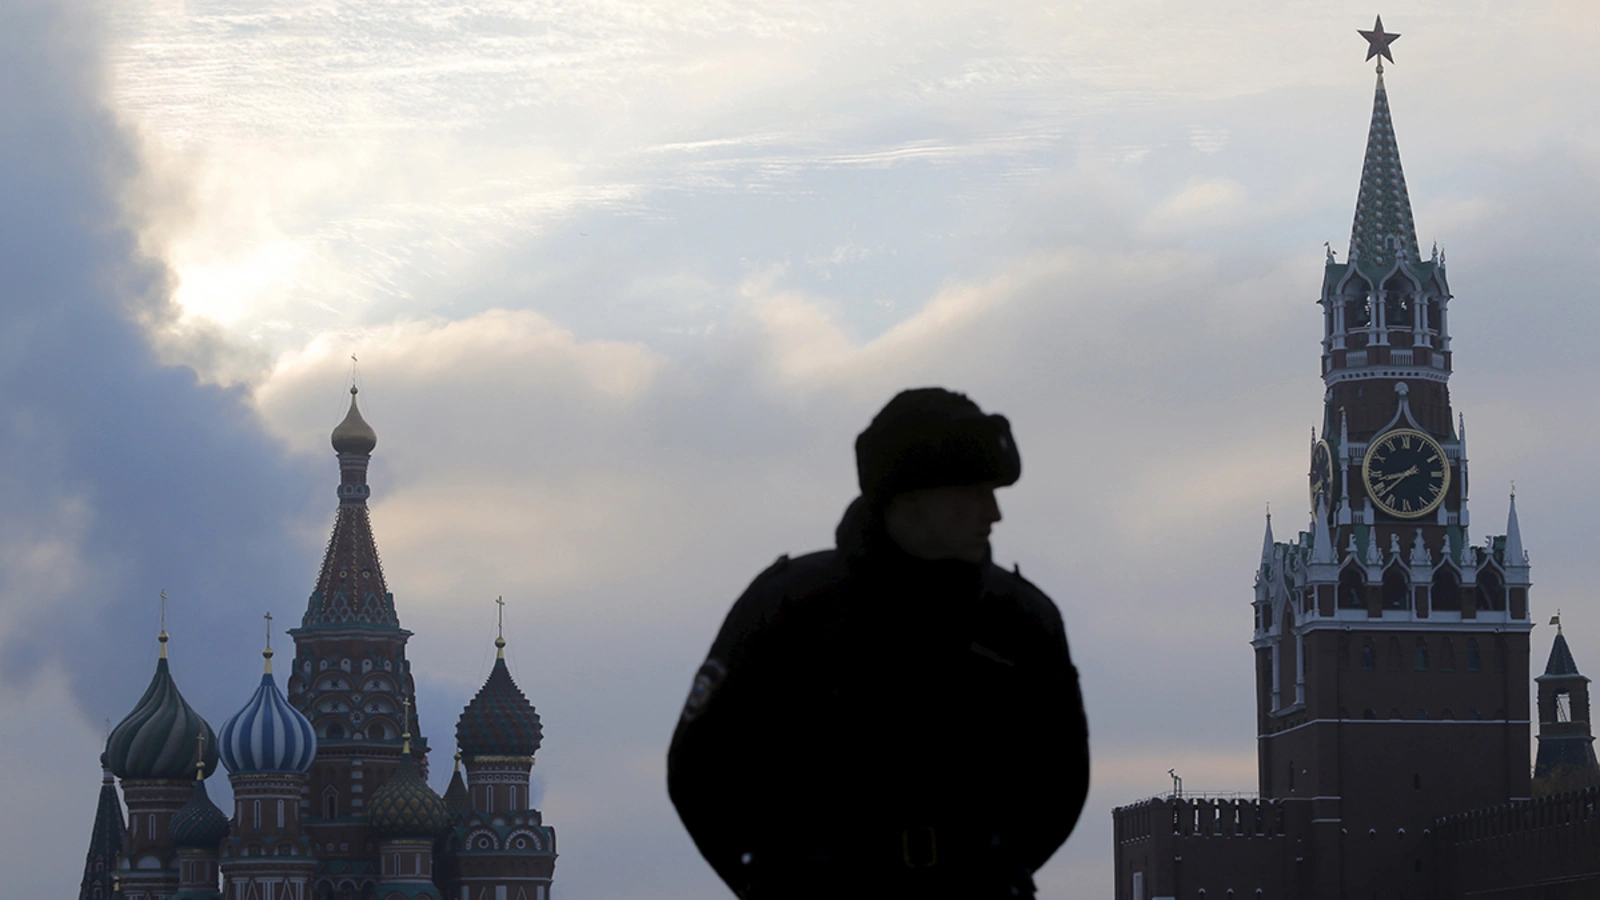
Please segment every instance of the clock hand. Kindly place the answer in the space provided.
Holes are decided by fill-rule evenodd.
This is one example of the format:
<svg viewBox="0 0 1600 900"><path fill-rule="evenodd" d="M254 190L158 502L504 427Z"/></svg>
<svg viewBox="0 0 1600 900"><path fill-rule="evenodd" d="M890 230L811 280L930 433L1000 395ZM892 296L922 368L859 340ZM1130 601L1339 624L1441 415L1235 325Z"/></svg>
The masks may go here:
<svg viewBox="0 0 1600 900"><path fill-rule="evenodd" d="M1380 475L1376 480L1390 482L1396 485L1402 480L1418 472L1417 466L1413 466L1407 470L1393 475Z"/></svg>

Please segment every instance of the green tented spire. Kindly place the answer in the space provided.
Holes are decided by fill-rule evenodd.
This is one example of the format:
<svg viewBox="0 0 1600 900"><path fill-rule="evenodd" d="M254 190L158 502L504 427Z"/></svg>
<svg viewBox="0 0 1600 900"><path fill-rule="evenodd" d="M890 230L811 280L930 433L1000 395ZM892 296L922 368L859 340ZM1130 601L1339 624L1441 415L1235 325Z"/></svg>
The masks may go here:
<svg viewBox="0 0 1600 900"><path fill-rule="evenodd" d="M1390 267L1399 259L1409 262L1420 261L1420 256L1411 206L1393 128L1382 70L1377 75L1374 103L1351 238L1349 259L1366 269Z"/></svg>

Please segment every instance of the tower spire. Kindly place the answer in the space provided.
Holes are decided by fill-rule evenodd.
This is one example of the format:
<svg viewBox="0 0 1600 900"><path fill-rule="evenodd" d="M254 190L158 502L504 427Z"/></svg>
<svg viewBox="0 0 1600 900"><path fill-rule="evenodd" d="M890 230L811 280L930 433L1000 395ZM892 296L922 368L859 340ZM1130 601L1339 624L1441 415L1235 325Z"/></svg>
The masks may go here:
<svg viewBox="0 0 1600 900"><path fill-rule="evenodd" d="M1274 548L1274 540L1271 525L1271 519L1270 506L1268 506L1261 556L1261 564L1263 568L1270 566L1273 560Z"/></svg>
<svg viewBox="0 0 1600 900"><path fill-rule="evenodd" d="M1524 566L1525 553L1523 549L1518 518L1515 503L1515 490L1514 484L1511 491L1506 534L1505 538L1504 561L1505 566L1510 567Z"/></svg>
<svg viewBox="0 0 1600 900"><path fill-rule="evenodd" d="M386 585L371 526L367 501L371 493L366 479L371 453L377 442L376 433L362 416L357 404L358 387L351 385L349 411L330 436L337 455L341 477L338 489L339 504L334 527L315 589L302 622L302 627L357 625L361 627L398 629L399 625Z"/></svg>
<svg viewBox="0 0 1600 900"><path fill-rule="evenodd" d="M1393 128L1380 58L1378 66L1373 109L1350 243L1349 260L1366 268L1387 269L1399 260L1416 261L1420 258L1412 212ZM1385 33L1379 17L1373 32L1359 32L1368 42L1368 59L1378 56L1394 61L1388 45L1400 35Z"/></svg>
<svg viewBox="0 0 1600 900"><path fill-rule="evenodd" d="M114 882L118 857L124 848L126 832L124 811L116 790L113 776L105 755L101 755L102 785L80 888L79 900L109 900L116 889Z"/></svg>

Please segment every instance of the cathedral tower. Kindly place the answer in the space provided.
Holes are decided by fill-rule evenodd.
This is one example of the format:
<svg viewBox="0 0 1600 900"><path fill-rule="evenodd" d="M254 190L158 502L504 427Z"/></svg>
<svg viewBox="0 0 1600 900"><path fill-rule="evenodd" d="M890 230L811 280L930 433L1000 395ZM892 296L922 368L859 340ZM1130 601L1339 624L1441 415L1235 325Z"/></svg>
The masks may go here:
<svg viewBox="0 0 1600 900"><path fill-rule="evenodd" d="M541 719L512 678L505 660L503 632L496 640L497 657L487 681L460 716L455 737L467 770L465 785L454 777L446 797L458 806L454 826L444 844L446 852L443 864L449 878L463 888L462 900L547 900L556 858L555 829L543 823L540 811L533 808L529 777L542 737Z"/></svg>
<svg viewBox="0 0 1600 900"><path fill-rule="evenodd" d="M378 437L360 414L353 386L348 414L330 435L341 473L336 519L318 578L300 626L290 631L296 650L287 686L288 701L312 723L318 747L311 769L304 828L319 863L318 895L350 890L356 897L376 886L379 875L378 840L366 829L366 800L396 773L402 752L402 706L415 704L415 689L404 647L412 632L401 629L384 575L369 519L367 469ZM426 740L416 737L405 747L425 767Z"/></svg>
<svg viewBox="0 0 1600 900"><path fill-rule="evenodd" d="M1490 806L1529 796L1527 671L1529 569L1512 500L1505 533L1475 545L1471 537L1465 426L1451 410L1448 382L1454 365L1448 325L1451 296L1443 253L1421 258L1380 62L1348 257L1340 263L1329 250L1322 284L1324 410L1310 449L1309 526L1289 543L1274 541L1269 524L1255 585L1259 779L1262 799L1282 804L1292 833L1304 844L1294 880L1305 897L1423 896L1432 877L1427 832L1434 816L1448 810ZM1381 23L1366 35L1376 54L1392 60Z"/></svg>
<svg viewBox="0 0 1600 900"><path fill-rule="evenodd" d="M180 888L179 847L173 835L173 817L188 803L195 788L197 754L201 778L208 776L217 766L216 740L210 726L187 704L170 675L167 651L168 635L163 627L158 637L160 653L155 674L135 708L111 731L104 756L111 772L119 778L129 814L119 871L121 891L126 900L158 900L176 894Z"/></svg>
<svg viewBox="0 0 1600 900"><path fill-rule="evenodd" d="M270 645L263 651L264 670L259 687L245 706L226 721L221 732L221 760L229 772L235 800L231 834L222 846L221 865L235 900L310 900L316 861L303 825L309 804L306 775L318 751L312 724L280 695L272 671L273 652Z"/></svg>

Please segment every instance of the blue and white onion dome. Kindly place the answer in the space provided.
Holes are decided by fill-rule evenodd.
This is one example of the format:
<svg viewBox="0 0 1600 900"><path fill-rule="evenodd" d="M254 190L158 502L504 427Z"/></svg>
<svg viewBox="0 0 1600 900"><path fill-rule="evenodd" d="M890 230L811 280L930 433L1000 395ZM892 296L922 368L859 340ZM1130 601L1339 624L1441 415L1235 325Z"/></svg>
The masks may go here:
<svg viewBox="0 0 1600 900"><path fill-rule="evenodd" d="M246 706L226 721L217 740L222 761L231 774L290 773L303 774L309 770L316 753L316 739L312 724L287 702L279 690L272 675L271 662L273 652L269 646L264 652L265 669L260 685Z"/></svg>

